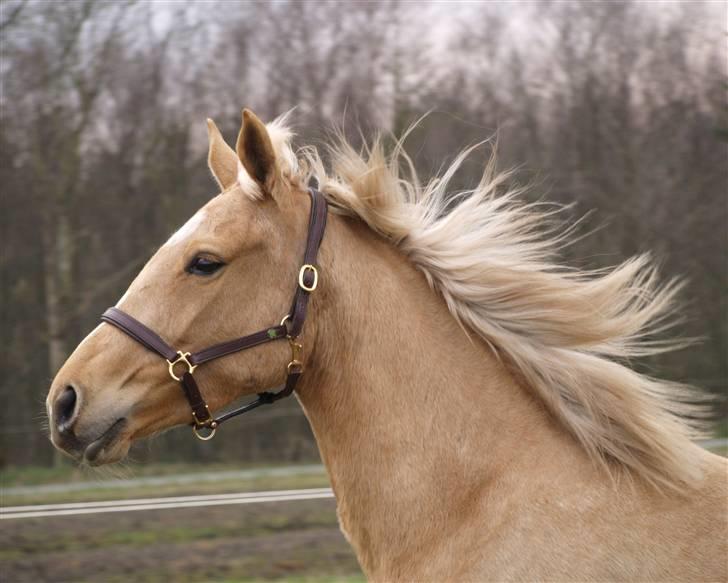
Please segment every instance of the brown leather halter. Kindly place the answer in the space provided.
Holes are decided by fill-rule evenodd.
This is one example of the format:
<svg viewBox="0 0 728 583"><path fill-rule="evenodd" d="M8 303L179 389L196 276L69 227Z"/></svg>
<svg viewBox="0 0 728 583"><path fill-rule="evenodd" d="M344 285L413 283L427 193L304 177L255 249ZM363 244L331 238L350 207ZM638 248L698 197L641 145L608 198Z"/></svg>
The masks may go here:
<svg viewBox="0 0 728 583"><path fill-rule="evenodd" d="M103 313L101 320L116 327L147 348L166 359L170 376L179 382L192 410L193 430L198 439L207 440L213 437L218 426L226 420L291 395L303 371L302 346L298 339L304 324L309 296L317 288L319 275L315 262L325 229L327 214L327 203L322 193L310 187L311 206L308 235L302 266L299 271L297 285L290 311L279 324L239 338L221 343L193 353L176 350L165 342L158 334L131 316L113 306ZM257 399L248 404L222 414L216 418L212 415L193 376L195 369L202 364L270 341L287 338L293 355L286 368L287 376L285 383L274 392L266 391L259 393ZM175 374L177 365L187 367L180 377Z"/></svg>

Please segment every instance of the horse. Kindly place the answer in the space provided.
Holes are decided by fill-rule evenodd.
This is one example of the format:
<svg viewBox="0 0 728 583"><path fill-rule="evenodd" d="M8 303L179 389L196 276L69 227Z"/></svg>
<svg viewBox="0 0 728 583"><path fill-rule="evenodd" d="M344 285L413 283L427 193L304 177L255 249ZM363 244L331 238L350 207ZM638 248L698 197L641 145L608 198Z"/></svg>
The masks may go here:
<svg viewBox="0 0 728 583"><path fill-rule="evenodd" d="M248 395L296 377L295 394L311 426L335 494L339 524L368 578L374 581L638 580L726 581L727 463L693 443L696 406L688 387L646 376L629 367L629 359L677 348L681 343L656 336L670 327L681 283L661 283L649 256L638 256L606 271L564 268L557 255L572 233L554 227L554 207L526 201L509 172L498 171L491 157L476 188L454 194L448 185L472 150L464 150L443 173L422 182L402 144L376 139L359 151L340 137L332 142L326 164L316 147L294 149L286 116L266 124L246 109L234 150L208 118L210 171L221 189L150 258L115 308L158 339L147 344L107 318L81 342L54 378L46 401L53 445L90 466L122 460L132 442L178 425L194 425L207 438L218 426L211 414ZM189 352L161 361L169 346L195 349L267 327L269 337L291 336L289 307L293 288L308 301L306 318L289 342L263 342L196 367ZM326 224L314 264L301 266L304 242L310 239L314 199L307 195L313 177L325 202ZM191 378L199 399L190 418Z"/></svg>

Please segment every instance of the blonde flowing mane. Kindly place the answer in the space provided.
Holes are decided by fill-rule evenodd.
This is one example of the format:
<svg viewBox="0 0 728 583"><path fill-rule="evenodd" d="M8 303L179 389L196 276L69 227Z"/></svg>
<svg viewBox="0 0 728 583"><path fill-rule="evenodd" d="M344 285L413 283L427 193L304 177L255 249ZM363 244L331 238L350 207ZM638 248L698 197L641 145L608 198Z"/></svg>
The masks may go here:
<svg viewBox="0 0 728 583"><path fill-rule="evenodd" d="M511 173L496 171L494 155L489 161L478 185L474 189L455 193L448 189L451 181L475 147L462 151L443 173L422 183L403 147L403 139L397 141L388 155L380 138L358 153L341 135L329 149L329 170L315 148L303 148L298 160L288 145L291 135L284 118L267 125L285 171L291 178L306 181L314 175L335 212L357 217L401 250L424 274L432 288L441 294L453 316L468 330L478 335L519 374L555 417L575 436L592 458L608 468L622 466L656 486L682 490L700 478L699 461L690 439L698 435L685 419L697 419L701 411L696 395L689 387L652 378L628 368L627 360L684 347L685 341L656 339L674 324L675 299L681 285L673 280L661 286L649 256L637 256L610 270L574 270L557 263L558 251L574 237L556 224L556 207L521 201L522 189L509 187Z"/></svg>

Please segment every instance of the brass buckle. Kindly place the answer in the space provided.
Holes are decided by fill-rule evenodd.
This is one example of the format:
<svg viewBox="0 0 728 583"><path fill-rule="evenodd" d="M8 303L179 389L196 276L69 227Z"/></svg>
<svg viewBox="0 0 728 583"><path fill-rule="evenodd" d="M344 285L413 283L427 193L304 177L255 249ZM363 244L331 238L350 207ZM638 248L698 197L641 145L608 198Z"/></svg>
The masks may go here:
<svg viewBox="0 0 728 583"><path fill-rule="evenodd" d="M197 417L195 412L192 410L192 416L194 421L193 432L198 439L205 441L212 439L215 435L218 424L212 416L207 404L205 404L205 408L209 417L209 420L205 422L200 422ZM208 434L201 433L201 431L209 431Z"/></svg>
<svg viewBox="0 0 728 583"><path fill-rule="evenodd" d="M304 290L308 292L312 292L317 288L318 282L318 272L315 266L309 264L305 264L299 269L298 282L299 286ZM304 281L304 275L307 271L312 271L314 278L313 283L309 286L306 285Z"/></svg>
<svg viewBox="0 0 728 583"><path fill-rule="evenodd" d="M301 343L297 342L295 338L288 337L289 344L291 348L291 360L287 366L287 370L288 374L292 373L294 368L298 368L298 372L302 372L303 368L302 357L302 352L303 348Z"/></svg>
<svg viewBox="0 0 728 583"><path fill-rule="evenodd" d="M180 382L182 378L175 375L174 370L175 365L180 364L184 364L187 366L189 374L192 374L197 367L197 365L193 365L189 362L188 358L191 354L188 352L177 351L178 358L173 361L167 360L168 364L168 368L170 376L176 381Z"/></svg>

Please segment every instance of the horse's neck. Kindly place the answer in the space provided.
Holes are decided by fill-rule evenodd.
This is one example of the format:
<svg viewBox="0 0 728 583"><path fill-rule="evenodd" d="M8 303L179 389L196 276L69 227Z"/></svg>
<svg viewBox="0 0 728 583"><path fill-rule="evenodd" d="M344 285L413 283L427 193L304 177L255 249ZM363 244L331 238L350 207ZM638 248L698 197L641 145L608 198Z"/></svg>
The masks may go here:
<svg viewBox="0 0 728 583"><path fill-rule="evenodd" d="M555 426L486 345L471 333L469 338L448 311L442 299L428 287L422 274L396 251L362 227L337 217L332 219L321 255L322 281L309 322L315 341L299 398L309 418L335 491L342 525L369 574L388 573L425 551L432 536L440 537L483 510L479 505L487 492L491 507L487 511L495 522L504 498L549 480L558 457L578 450L560 429Z"/></svg>

